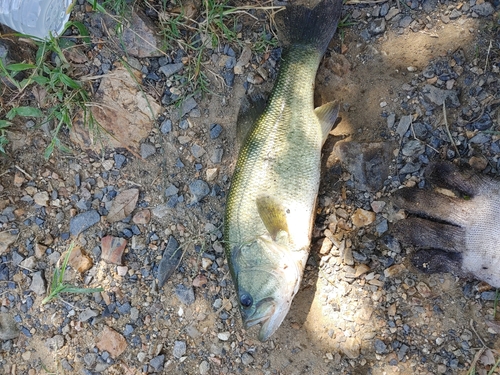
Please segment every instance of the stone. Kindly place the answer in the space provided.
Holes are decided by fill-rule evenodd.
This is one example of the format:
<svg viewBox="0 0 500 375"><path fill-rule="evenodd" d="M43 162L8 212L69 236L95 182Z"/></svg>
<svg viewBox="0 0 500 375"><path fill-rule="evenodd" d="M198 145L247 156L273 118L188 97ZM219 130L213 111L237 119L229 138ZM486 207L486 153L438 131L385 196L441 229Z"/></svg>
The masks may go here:
<svg viewBox="0 0 500 375"><path fill-rule="evenodd" d="M168 120L163 121L160 127L160 130L162 134L167 134L171 132L172 130L172 122L170 119L166 119Z"/></svg>
<svg viewBox="0 0 500 375"><path fill-rule="evenodd" d="M193 144L191 147L191 151L192 155L196 158L199 158L205 154L205 149L197 144Z"/></svg>
<svg viewBox="0 0 500 375"><path fill-rule="evenodd" d="M171 235L168 240L161 260L158 266L158 273L157 277L158 281L158 286L160 289L171 276L176 269L180 261L182 254L178 241Z"/></svg>
<svg viewBox="0 0 500 375"><path fill-rule="evenodd" d="M230 332L226 332L228 331L224 332L221 332L217 334L217 337L220 339L218 340L224 341L228 341L230 337Z"/></svg>
<svg viewBox="0 0 500 375"><path fill-rule="evenodd" d="M161 72L168 78L173 75L179 72L184 68L184 64L182 63L177 63L173 64L168 64L164 65L159 68L160 72Z"/></svg>
<svg viewBox="0 0 500 375"><path fill-rule="evenodd" d="M176 358L180 358L186 354L187 347L186 346L186 342L184 341L175 341L174 344L173 352L173 356Z"/></svg>
<svg viewBox="0 0 500 375"><path fill-rule="evenodd" d="M81 312L78 317L79 321L81 322L85 322L90 319L94 317L98 316L98 312L89 308L87 308Z"/></svg>
<svg viewBox="0 0 500 375"><path fill-rule="evenodd" d="M99 222L100 222L100 216L97 210L89 210L77 215L70 219L70 224L69 229L71 235L76 236L88 229Z"/></svg>
<svg viewBox="0 0 500 375"><path fill-rule="evenodd" d="M487 17L493 14L495 9L494 9L493 5L489 2L486 1L482 3L474 5L472 9L475 13L482 17Z"/></svg>
<svg viewBox="0 0 500 375"><path fill-rule="evenodd" d="M120 154L115 154L114 157L115 166L117 169L121 169L123 165L124 165L126 161L126 157L124 155Z"/></svg>
<svg viewBox="0 0 500 375"><path fill-rule="evenodd" d="M124 352L128 345L126 339L120 334L114 330L109 327L105 325L101 333L100 333L98 342L96 344L97 348L101 351L105 351L109 353L111 357L115 359L119 356Z"/></svg>
<svg viewBox="0 0 500 375"><path fill-rule="evenodd" d="M154 145L150 143L142 143L140 147L140 153L142 158L145 159L155 154L156 153L156 149Z"/></svg>
<svg viewBox="0 0 500 375"><path fill-rule="evenodd" d="M353 224L354 225L359 228L366 226L374 222L376 216L374 212L365 210L360 208L358 208L353 214L351 219Z"/></svg>
<svg viewBox="0 0 500 375"><path fill-rule="evenodd" d="M93 266L93 262L91 258L84 252L81 246L77 245L71 249L71 253L68 260L68 264L74 269L80 273L83 273L89 270ZM67 252L64 252L61 256L62 260L67 256Z"/></svg>
<svg viewBox="0 0 500 375"><path fill-rule="evenodd" d="M101 238L101 248L102 252L101 256L104 261L115 264L120 265L122 264L122 259L123 253L127 244L127 240L119 237L114 237L109 235Z"/></svg>
<svg viewBox="0 0 500 375"><path fill-rule="evenodd" d="M384 33L386 29L386 22L384 18L377 18L370 22L368 28L368 32L372 35L378 35Z"/></svg>
<svg viewBox="0 0 500 375"><path fill-rule="evenodd" d="M446 107L451 108L456 108L460 106L460 102L458 96L457 90L448 90L440 89L432 85L426 84L422 91L425 98L436 105L441 106L445 103Z"/></svg>
<svg viewBox="0 0 500 375"><path fill-rule="evenodd" d="M210 370L210 364L206 361L205 360L200 363L199 368L200 375L207 375Z"/></svg>
<svg viewBox="0 0 500 375"><path fill-rule="evenodd" d="M165 359L165 355L160 355L155 357L150 360L149 365L153 368L155 372L160 372L164 364Z"/></svg>
<svg viewBox="0 0 500 375"><path fill-rule="evenodd" d="M0 256L8 250L9 246L15 242L19 234L15 234L11 231L2 231L4 232L0 232Z"/></svg>
<svg viewBox="0 0 500 375"><path fill-rule="evenodd" d="M412 122L412 116L410 115L405 115L407 116L402 116L400 120L396 129L396 132L402 139L404 135L408 130Z"/></svg>
<svg viewBox="0 0 500 375"><path fill-rule="evenodd" d="M189 184L189 190L193 197L192 204L200 202L200 201L210 193L210 188L208 184L204 181L202 180L195 180Z"/></svg>
<svg viewBox="0 0 500 375"><path fill-rule="evenodd" d="M128 25L124 27L123 31L120 35L119 40L115 38L117 45L123 46L127 53L138 58L144 58L162 55L162 40L157 36L156 27L152 21L145 14L137 12L133 12L127 23L121 26ZM109 27L113 28L113 26L107 26Z"/></svg>
<svg viewBox="0 0 500 375"><path fill-rule="evenodd" d="M151 211L148 209L144 209L139 211L133 216L132 221L136 224L140 224L145 225L149 224L149 223L151 219Z"/></svg>
<svg viewBox="0 0 500 375"><path fill-rule="evenodd" d="M30 285L29 289L36 293L38 295L43 295L46 291L46 280L45 280L43 275L43 271L37 271L39 272L34 272L32 276L32 281Z"/></svg>
<svg viewBox="0 0 500 375"><path fill-rule="evenodd" d="M44 206L47 207L49 202L49 196L48 192L44 191L43 191L35 193L33 197L33 198L36 204L40 206Z"/></svg>
<svg viewBox="0 0 500 375"><path fill-rule="evenodd" d="M180 110L180 117L182 117L198 106L198 104L193 97L188 97L187 99L182 102Z"/></svg>
<svg viewBox="0 0 500 375"><path fill-rule="evenodd" d="M14 339L18 337L20 332L14 319L9 313L2 312L0 315L0 340L5 341Z"/></svg>
<svg viewBox="0 0 500 375"><path fill-rule="evenodd" d="M210 125L209 131L210 137L211 139L215 139L219 137L223 129L222 126L216 123L214 123Z"/></svg>
<svg viewBox="0 0 500 375"><path fill-rule="evenodd" d="M187 287L182 284L180 284L176 286L175 290L175 294L180 301L184 304L186 305L190 305L194 303L195 301L194 291L192 286Z"/></svg>

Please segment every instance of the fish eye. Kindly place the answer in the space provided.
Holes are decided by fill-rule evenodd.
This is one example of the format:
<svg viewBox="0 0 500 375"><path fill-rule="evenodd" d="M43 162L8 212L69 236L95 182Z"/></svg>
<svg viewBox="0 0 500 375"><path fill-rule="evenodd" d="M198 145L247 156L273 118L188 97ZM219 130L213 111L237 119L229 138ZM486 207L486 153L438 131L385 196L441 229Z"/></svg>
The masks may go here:
<svg viewBox="0 0 500 375"><path fill-rule="evenodd" d="M253 303L253 299L251 295L247 293L244 293L240 295L240 304L244 307L250 307Z"/></svg>

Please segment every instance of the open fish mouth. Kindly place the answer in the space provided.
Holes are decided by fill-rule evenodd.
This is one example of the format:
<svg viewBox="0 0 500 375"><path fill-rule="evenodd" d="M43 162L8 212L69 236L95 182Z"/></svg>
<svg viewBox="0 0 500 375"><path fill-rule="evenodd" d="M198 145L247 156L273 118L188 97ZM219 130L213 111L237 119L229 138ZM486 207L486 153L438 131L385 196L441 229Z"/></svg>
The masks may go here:
<svg viewBox="0 0 500 375"><path fill-rule="evenodd" d="M260 341L266 341L279 327L286 316L290 307L290 303L286 306L279 306L275 300L270 297L259 302L253 314L247 318L243 318L243 324L246 329L258 324L261 324L261 326L258 337Z"/></svg>

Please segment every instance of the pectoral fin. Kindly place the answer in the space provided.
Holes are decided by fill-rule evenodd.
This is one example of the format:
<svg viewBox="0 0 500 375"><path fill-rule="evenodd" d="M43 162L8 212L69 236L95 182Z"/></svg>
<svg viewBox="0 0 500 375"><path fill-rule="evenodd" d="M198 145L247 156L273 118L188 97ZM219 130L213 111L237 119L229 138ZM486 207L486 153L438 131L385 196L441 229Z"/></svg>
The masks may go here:
<svg viewBox="0 0 500 375"><path fill-rule="evenodd" d="M338 102L334 101L335 102L329 102L315 109L315 113L319 120L321 125L323 137L323 143L325 142L329 133L333 128L339 113L339 107L340 107Z"/></svg>
<svg viewBox="0 0 500 375"><path fill-rule="evenodd" d="M288 238L288 228L285 210L283 206L275 199L269 196L264 196L257 198L256 202L259 215L269 233L273 239L281 242Z"/></svg>

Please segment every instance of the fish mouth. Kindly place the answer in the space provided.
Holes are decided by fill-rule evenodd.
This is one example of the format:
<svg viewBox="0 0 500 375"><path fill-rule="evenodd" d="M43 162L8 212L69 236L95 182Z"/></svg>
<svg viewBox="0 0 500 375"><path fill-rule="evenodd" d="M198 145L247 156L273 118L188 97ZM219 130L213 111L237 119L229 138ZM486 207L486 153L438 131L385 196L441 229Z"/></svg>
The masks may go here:
<svg viewBox="0 0 500 375"><path fill-rule="evenodd" d="M250 316L243 318L243 324L246 329L258 324L262 324L258 335L258 339L263 342L268 340L274 333L278 329L288 312L290 305L285 303L280 305L278 302L271 298L266 298L258 303L254 313Z"/></svg>

